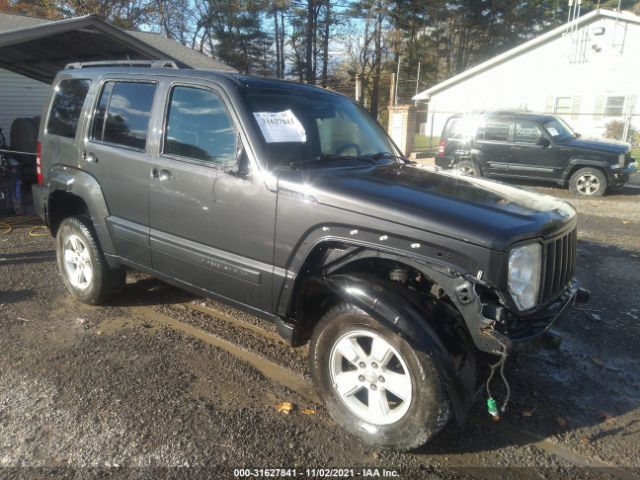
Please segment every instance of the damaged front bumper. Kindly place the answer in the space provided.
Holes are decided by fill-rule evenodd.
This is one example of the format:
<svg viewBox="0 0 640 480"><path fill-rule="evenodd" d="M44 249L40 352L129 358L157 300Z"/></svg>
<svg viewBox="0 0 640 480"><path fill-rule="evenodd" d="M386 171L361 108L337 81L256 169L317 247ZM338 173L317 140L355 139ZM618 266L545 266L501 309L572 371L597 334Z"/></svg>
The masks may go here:
<svg viewBox="0 0 640 480"><path fill-rule="evenodd" d="M589 291L581 287L578 281L574 279L561 295L543 308L528 316L516 316L505 307L494 302L484 302L478 297L480 308L473 311L474 315L469 318L470 311L465 312L464 316L475 343L480 350L493 354L508 354L516 352L533 351L543 348L558 348L561 341L559 337L549 331L557 322L567 315L574 305L588 302L590 295Z"/></svg>

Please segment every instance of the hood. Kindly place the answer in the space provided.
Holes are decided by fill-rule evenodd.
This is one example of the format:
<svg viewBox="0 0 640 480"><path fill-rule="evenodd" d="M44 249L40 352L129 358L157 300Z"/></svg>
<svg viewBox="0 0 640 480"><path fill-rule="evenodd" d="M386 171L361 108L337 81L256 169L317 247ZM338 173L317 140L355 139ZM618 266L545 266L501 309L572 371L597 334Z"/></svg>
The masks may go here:
<svg viewBox="0 0 640 480"><path fill-rule="evenodd" d="M538 236L546 236L564 227L567 223L575 222L575 211L570 205L551 196L531 193L496 182L480 178L465 176L451 172L441 172L431 168L406 165L391 165L361 168L317 169L283 172L279 180L279 190L292 190L311 197L320 204L342 209L499 250L506 250L513 242ZM368 225L356 225L364 229Z"/></svg>
<svg viewBox="0 0 640 480"><path fill-rule="evenodd" d="M580 138L571 139L562 143L562 145L587 151L596 151L602 153L612 154L617 156L621 153L625 153L630 150L630 145L628 143L610 139L603 138L589 137L585 138L579 137Z"/></svg>

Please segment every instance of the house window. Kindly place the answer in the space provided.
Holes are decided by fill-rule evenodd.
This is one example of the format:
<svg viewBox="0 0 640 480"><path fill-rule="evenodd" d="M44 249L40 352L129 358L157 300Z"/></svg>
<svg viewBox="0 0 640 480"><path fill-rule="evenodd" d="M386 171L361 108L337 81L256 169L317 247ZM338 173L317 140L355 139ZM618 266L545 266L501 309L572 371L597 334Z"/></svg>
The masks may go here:
<svg viewBox="0 0 640 480"><path fill-rule="evenodd" d="M564 114L570 114L572 109L572 97L556 97L555 101L555 105L554 112L561 115Z"/></svg>
<svg viewBox="0 0 640 480"><path fill-rule="evenodd" d="M605 116L622 116L624 112L624 106L625 96L614 96L612 97L607 97L606 105L605 110Z"/></svg>

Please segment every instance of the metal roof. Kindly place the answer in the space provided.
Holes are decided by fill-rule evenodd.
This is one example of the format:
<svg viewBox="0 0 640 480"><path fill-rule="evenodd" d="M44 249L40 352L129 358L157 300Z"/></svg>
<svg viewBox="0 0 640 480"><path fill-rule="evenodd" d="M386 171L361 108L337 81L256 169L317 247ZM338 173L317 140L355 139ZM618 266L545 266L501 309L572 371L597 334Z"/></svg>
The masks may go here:
<svg viewBox="0 0 640 480"><path fill-rule="evenodd" d="M419 93L411 98L414 100L429 100L431 95L446 89L467 79L485 71L529 50L535 48L564 34L570 28L594 22L601 18L611 18L630 23L640 24L640 17L629 12L618 12L602 9L597 9L571 22L562 25L518 46L507 51L463 72L433 86L433 87Z"/></svg>
<svg viewBox="0 0 640 480"><path fill-rule="evenodd" d="M202 68L232 71L235 70L207 56L160 35L138 32L127 32L111 25L100 18L93 15L56 21L0 13L0 67L49 84L57 72L69 63L95 60L138 59L163 59L174 60L182 68Z"/></svg>

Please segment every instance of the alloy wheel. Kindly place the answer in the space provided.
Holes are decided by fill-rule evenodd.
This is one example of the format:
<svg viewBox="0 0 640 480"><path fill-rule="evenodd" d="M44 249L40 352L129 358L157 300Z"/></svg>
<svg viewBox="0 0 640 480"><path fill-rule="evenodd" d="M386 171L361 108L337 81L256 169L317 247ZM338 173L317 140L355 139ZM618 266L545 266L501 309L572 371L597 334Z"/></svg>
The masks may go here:
<svg viewBox="0 0 640 480"><path fill-rule="evenodd" d="M89 287L93 278L93 269L89 251L86 245L80 237L76 235L69 235L64 242L63 254L64 256L64 266L67 277L73 287L80 290L84 290Z"/></svg>
<svg viewBox="0 0 640 480"><path fill-rule="evenodd" d="M578 178L576 184L576 188L579 193L585 195L592 195L597 192L600 187L600 181L594 174L586 173Z"/></svg>
<svg viewBox="0 0 640 480"><path fill-rule="evenodd" d="M396 349L377 333L366 330L357 330L343 335L334 345L330 354L330 370L333 387L342 401L353 414L369 423L377 425L388 425L399 421L407 412L411 403L413 391L411 377L405 361Z"/></svg>

